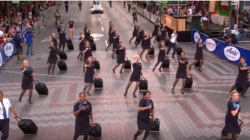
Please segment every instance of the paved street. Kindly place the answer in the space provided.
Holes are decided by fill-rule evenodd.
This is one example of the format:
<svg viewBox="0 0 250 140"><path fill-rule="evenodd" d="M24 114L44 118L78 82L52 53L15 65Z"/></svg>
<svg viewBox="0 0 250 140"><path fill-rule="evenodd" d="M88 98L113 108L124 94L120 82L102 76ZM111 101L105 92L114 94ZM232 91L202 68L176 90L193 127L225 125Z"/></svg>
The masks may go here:
<svg viewBox="0 0 250 140"><path fill-rule="evenodd" d="M148 60L142 58L143 71L149 83L149 89L152 93L152 99L155 103L156 117L161 120L160 133L151 133L148 140L214 140L220 136L220 132L224 126L224 119L228 95L228 91L234 82L238 72L237 67L217 58L210 53L204 51L205 62L201 73L196 69L192 69L194 82L192 90L186 90L185 96L180 93L181 83L180 81L177 87L175 96L171 92L172 85L175 78L176 70L178 65L176 60L171 60L170 69L160 73L158 70L151 72L157 60L157 56ZM83 63L77 60L78 50L78 41L74 40L75 51L71 52L67 52L68 58L66 62L68 66L68 72L60 73L57 67L54 75L47 75L47 65L48 49L49 44L48 39L52 32L57 32L54 23L54 19L52 19L45 28L36 38L34 44L34 56L27 58L30 64L33 68L37 79L42 82L45 82L49 89L49 96L45 97L39 97L35 90L33 98L34 102L31 106L28 102L28 93L23 99L22 103L17 102L21 91L21 83L22 73L19 71L23 64L18 64L16 58L9 61L0 71L0 88L4 93L6 98L10 99L13 107L15 108L22 118L28 118L33 120L39 128L37 136L24 136L19 128L13 114L11 114L10 131L9 140L70 140L73 138L75 117L73 115L73 105L78 99L78 95L82 90L84 85L82 67ZM131 14L127 12L119 2L113 2L113 8L109 8L109 2L100 2L103 6L104 10L104 14L90 14L90 8L93 2L83 2L82 11L79 11L77 2L71 2L69 6L69 12L66 14L64 8L61 12L62 17L66 26L70 18L75 19L76 23L75 35L79 35L83 30L85 23L90 29L91 33L95 34L96 38L97 51L94 54L101 65L101 69L98 73L100 78L104 79L104 90L91 89L92 96L86 97L92 104L93 109L94 121L101 124L102 128L102 136L101 140L132 140L134 132L137 131L136 119L139 101L142 96L139 92L137 94L141 96L135 99L132 96L134 85L132 85L128 93L128 97L124 98L123 94L130 75L130 71L120 74L113 74L112 69L116 64L116 60L111 58L112 52L106 52L106 42L108 38L108 22L112 21L127 49L127 55L130 60L141 51L141 48L133 49L134 46L128 43L132 33L133 24ZM243 125L240 140L250 140L250 109L249 94L247 99L241 99L242 116L245 121ZM181 43L181 46L184 50L191 63L193 61L195 48L193 43ZM151 34L153 30L153 24L142 17L138 16L140 25ZM67 36L69 32L67 28Z"/></svg>

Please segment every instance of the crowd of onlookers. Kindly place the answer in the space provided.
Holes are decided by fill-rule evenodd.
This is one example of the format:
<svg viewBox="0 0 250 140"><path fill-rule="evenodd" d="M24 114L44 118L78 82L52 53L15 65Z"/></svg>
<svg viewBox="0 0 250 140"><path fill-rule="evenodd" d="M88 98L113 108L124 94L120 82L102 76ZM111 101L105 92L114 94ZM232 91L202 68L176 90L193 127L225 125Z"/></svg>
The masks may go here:
<svg viewBox="0 0 250 140"><path fill-rule="evenodd" d="M147 10L149 12L154 14L158 14L156 15L160 14L160 7L161 9L160 5L158 5L155 3L151 3L143 1L138 1L136 2L138 6L142 8Z"/></svg>

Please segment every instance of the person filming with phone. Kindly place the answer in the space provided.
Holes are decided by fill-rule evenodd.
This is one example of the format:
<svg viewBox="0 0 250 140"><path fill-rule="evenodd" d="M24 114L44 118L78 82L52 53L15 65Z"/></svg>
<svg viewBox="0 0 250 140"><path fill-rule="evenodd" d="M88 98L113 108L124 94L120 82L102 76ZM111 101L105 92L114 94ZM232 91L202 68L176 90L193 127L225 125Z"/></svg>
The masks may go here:
<svg viewBox="0 0 250 140"><path fill-rule="evenodd" d="M88 138L90 126L94 126L93 118L92 109L91 103L85 99L85 95L82 91L80 94L79 92L79 101L75 103L73 111L74 116L76 117L75 122L75 132L73 140L77 140L80 135L82 135L84 136L83 140L88 140Z"/></svg>

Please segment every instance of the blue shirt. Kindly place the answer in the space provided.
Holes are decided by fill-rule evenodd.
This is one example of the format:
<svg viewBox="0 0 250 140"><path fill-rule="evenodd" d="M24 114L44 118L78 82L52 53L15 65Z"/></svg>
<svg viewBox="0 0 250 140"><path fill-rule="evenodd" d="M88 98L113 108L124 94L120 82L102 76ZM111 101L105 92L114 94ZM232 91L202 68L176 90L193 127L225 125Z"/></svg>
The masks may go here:
<svg viewBox="0 0 250 140"><path fill-rule="evenodd" d="M27 45L28 44L33 44L33 34L29 32L27 32L26 34L25 32L25 37Z"/></svg>
<svg viewBox="0 0 250 140"><path fill-rule="evenodd" d="M15 44L16 49L21 49L23 47L20 45L22 42L21 37L16 35L16 37L15 35L13 39Z"/></svg>

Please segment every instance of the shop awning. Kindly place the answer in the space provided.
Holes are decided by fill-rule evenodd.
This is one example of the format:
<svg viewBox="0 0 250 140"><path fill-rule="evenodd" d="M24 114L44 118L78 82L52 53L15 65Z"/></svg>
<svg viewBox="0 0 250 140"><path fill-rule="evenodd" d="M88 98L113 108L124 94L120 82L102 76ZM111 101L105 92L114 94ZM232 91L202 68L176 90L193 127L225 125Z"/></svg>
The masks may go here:
<svg viewBox="0 0 250 140"><path fill-rule="evenodd" d="M178 1L168 1L165 3L168 3L164 6L178 6ZM187 2L185 1L179 1L179 6L187 6Z"/></svg>

